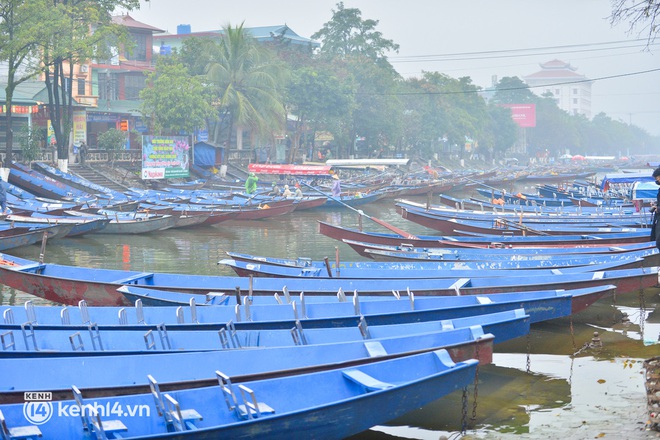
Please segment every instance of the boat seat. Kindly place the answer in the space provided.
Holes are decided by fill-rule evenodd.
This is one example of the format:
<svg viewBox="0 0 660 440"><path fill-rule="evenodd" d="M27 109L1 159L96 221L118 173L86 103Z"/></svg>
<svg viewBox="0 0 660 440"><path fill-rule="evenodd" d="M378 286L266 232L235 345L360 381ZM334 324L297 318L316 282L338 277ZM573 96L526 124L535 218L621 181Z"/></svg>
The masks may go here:
<svg viewBox="0 0 660 440"><path fill-rule="evenodd" d="M366 392L378 391L394 387L395 385L381 381L367 374L360 370L354 369L342 371L343 376L347 379L363 387Z"/></svg>
<svg viewBox="0 0 660 440"><path fill-rule="evenodd" d="M121 284L128 284L135 283L140 280L143 279L153 277L154 273L144 272L142 273L136 274L125 278L113 281L114 283Z"/></svg>
<svg viewBox="0 0 660 440"><path fill-rule="evenodd" d="M165 418L175 431L189 431L198 429L194 422L202 420L204 419L195 409L189 409L181 410L179 403L172 397L168 394L164 394L165 410Z"/></svg>
<svg viewBox="0 0 660 440"><path fill-rule="evenodd" d="M238 386L244 403L237 405L237 409L240 416L244 419L260 418L262 415L275 413L275 410L264 402L258 402L255 395L254 391L244 385L240 384Z"/></svg>
<svg viewBox="0 0 660 440"><path fill-rule="evenodd" d="M121 433L129 430L120 420L101 420L100 415L94 406L84 403L80 390L73 384L72 389L75 401L79 409L82 423L84 431L93 432L97 439L117 438L121 438Z"/></svg>
<svg viewBox="0 0 660 440"><path fill-rule="evenodd" d="M37 272L45 268L45 264L39 263L32 263L30 264L22 265L15 268L15 270L21 272L25 272L32 271Z"/></svg>
<svg viewBox="0 0 660 440"><path fill-rule="evenodd" d="M461 295L460 289L465 288L463 287L468 287L471 282L471 278L460 278L450 286L449 285L449 289L453 289L456 293L456 297Z"/></svg>
<svg viewBox="0 0 660 440"><path fill-rule="evenodd" d="M37 438L42 436L42 433L39 428L35 425L19 426L11 428L8 428L7 423L1 410L0 413L0 433L2 436L2 440L29 439Z"/></svg>
<svg viewBox="0 0 660 440"><path fill-rule="evenodd" d="M266 403L257 401L254 391L247 387L241 384L237 385L240 391L243 404L238 404L238 400L232 383L230 377L216 369L216 375L222 392L229 411L235 413L239 419L246 420L259 418L265 415L275 414L275 410Z"/></svg>
<svg viewBox="0 0 660 440"><path fill-rule="evenodd" d="M196 430L197 428L193 422L200 420L204 419L195 409L186 409L182 410L178 402L168 394L161 394L157 381L150 375L148 375L149 384L158 414L163 417L168 425L173 427L177 431Z"/></svg>

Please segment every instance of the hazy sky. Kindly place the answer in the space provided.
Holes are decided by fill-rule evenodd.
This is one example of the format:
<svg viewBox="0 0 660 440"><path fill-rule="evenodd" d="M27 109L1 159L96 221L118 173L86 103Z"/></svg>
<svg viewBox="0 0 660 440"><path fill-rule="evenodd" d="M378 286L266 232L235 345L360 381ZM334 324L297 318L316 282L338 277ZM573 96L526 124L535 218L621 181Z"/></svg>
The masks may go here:
<svg viewBox="0 0 660 440"><path fill-rule="evenodd" d="M646 34L639 35L637 31L630 32L628 24L610 26L611 0L405 0L344 0L345 7L360 9L363 19L379 20L377 30L400 46L399 53L389 54L390 61L400 74L407 77L420 75L422 71L438 71L455 78L469 76L477 86L490 87L492 77L516 76L520 78L540 70L539 64L556 58L570 63L579 73L595 81L592 86L592 113L605 112L613 119L637 125L654 135L660 135L660 41L647 48ZM184 0L151 0L143 3L141 10L130 12L135 19L176 34L178 24L190 24L193 31L218 30L227 24L236 25L244 22L246 27L285 24L301 36L309 37L330 20L337 0ZM653 69L659 70L647 73L639 73Z"/></svg>

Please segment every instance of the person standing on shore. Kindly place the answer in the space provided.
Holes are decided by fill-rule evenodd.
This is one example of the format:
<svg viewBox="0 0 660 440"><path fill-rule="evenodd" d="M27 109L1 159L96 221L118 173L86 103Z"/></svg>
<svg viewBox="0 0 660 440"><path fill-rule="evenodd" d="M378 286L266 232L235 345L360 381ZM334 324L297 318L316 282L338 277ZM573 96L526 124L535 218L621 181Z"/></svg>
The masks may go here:
<svg viewBox="0 0 660 440"><path fill-rule="evenodd" d="M653 214L653 218L651 231L650 240L656 242L656 247L660 250L660 229L658 226L658 220L660 219L660 215L658 212L658 208L660 205L660 188L657 194L656 203L651 207L651 211ZM660 186L660 166L652 174L656 184Z"/></svg>
<svg viewBox="0 0 660 440"><path fill-rule="evenodd" d="M87 146L85 141L83 139L80 144L79 148L80 164L84 166L85 164L87 153Z"/></svg>

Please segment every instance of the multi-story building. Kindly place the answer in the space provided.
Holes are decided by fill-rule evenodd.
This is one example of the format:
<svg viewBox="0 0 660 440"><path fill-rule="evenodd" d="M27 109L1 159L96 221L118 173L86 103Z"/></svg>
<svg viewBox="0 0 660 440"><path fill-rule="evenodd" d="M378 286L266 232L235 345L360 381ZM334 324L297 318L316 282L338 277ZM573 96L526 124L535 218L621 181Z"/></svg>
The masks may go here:
<svg viewBox="0 0 660 440"><path fill-rule="evenodd" d="M591 117L591 93L592 81L588 79L583 75L576 73L577 69L566 62L555 59L542 64L540 64L541 70L532 74L523 77L524 80L534 93L541 96L548 94L552 95L556 102L558 107L573 115L581 114L590 119Z"/></svg>

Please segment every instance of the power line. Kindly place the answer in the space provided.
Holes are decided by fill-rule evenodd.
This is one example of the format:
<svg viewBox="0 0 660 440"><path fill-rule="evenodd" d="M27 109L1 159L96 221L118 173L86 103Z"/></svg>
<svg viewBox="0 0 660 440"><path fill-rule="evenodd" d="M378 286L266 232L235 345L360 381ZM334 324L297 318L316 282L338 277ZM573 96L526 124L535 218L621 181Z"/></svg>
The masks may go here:
<svg viewBox="0 0 660 440"><path fill-rule="evenodd" d="M514 49L490 51L470 52L447 54L417 55L405 56L396 56L388 57L388 60L393 63L423 62L436 61L455 61L520 57L566 53L573 53L597 51L655 46L647 43L638 45L633 45L599 48L587 48L590 46L597 46L626 43L632 43L645 40L628 40L623 41L570 45L541 47L522 49ZM576 49L583 48L578 50L565 50L557 51L557 49ZM552 50L555 52L541 53L538 52ZM535 53L515 53L535 51Z"/></svg>
<svg viewBox="0 0 660 440"><path fill-rule="evenodd" d="M432 95L445 95L468 94L493 91L505 91L522 90L570 84L576 84L580 83L600 81L609 79L625 77L638 75L660 71L660 68L607 76L599 77L591 79L585 79L570 81L565 81L534 86L527 85L519 87L500 88L494 89L493 88L473 90L452 91L434 92L406 92L384 93L378 95L381 95Z"/></svg>

